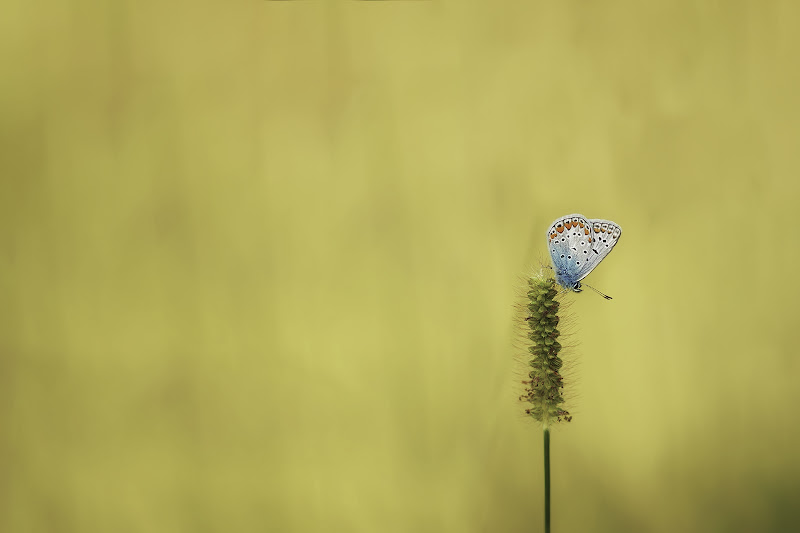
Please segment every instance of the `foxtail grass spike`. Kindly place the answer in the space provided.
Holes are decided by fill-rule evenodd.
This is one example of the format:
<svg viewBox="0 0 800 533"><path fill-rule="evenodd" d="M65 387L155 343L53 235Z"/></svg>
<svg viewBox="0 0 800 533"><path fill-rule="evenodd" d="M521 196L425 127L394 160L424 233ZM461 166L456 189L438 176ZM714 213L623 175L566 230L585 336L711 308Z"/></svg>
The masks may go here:
<svg viewBox="0 0 800 533"><path fill-rule="evenodd" d="M544 425L545 429L555 422L572 420L569 412L561 408L564 401L562 394L564 383L560 371L564 363L559 355L563 346L558 342L561 334L558 328L560 320L559 313L563 291L559 291L555 279L540 272L529 277L526 305L527 315L525 319L527 326L525 345L531 357L529 361L530 370L528 374L530 380L522 382L527 386L521 399L532 405L525 412Z"/></svg>

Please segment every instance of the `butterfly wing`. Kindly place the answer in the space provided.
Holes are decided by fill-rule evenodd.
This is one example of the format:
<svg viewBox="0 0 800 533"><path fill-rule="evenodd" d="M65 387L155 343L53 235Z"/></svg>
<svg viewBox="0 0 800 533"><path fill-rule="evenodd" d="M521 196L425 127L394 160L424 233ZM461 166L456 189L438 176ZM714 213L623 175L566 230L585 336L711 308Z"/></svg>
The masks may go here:
<svg viewBox="0 0 800 533"><path fill-rule="evenodd" d="M566 287L571 287L590 272L593 267L588 263L599 255L592 252L592 223L580 214L571 214L558 219L552 224L547 233L548 247L555 270L558 283Z"/></svg>
<svg viewBox="0 0 800 533"><path fill-rule="evenodd" d="M591 246L589 254L589 258L581 267L578 274L578 281L585 277L608 255L619 240L621 236L621 227L617 224L611 221L602 219L591 219L588 226L590 230L590 235L589 242Z"/></svg>

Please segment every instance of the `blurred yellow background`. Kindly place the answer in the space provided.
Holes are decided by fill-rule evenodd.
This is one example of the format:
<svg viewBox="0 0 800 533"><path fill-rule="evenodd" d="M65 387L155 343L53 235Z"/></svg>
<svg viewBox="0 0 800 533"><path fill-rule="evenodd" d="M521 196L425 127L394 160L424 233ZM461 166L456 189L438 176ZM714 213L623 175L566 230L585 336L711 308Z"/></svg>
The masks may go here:
<svg viewBox="0 0 800 533"><path fill-rule="evenodd" d="M11 0L0 21L0 523L2 532L418 532L541 531L542 521L542 431L521 413L521 367L511 346L513 309L520 275L546 258L545 230L556 217L575 212L616 221L625 230L620 245L586 281L614 297L609 303L590 291L573 296L571 349L562 353L575 367L565 388L574 419L553 434L553 531L788 531L800 528L800 468L797 202L800 198L799 4L788 2L319 2L53 2L45 5Z"/></svg>

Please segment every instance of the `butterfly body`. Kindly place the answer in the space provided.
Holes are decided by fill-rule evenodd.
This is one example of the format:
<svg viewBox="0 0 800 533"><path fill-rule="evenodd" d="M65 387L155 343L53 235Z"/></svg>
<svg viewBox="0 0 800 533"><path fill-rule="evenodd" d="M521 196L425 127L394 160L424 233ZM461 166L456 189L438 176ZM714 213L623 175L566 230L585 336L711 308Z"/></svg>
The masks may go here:
<svg viewBox="0 0 800 533"><path fill-rule="evenodd" d="M558 218L547 231L547 242L554 268L557 283L566 289L581 293L581 282L611 251L621 236L621 227L612 221L601 219L589 219L579 214L572 214Z"/></svg>

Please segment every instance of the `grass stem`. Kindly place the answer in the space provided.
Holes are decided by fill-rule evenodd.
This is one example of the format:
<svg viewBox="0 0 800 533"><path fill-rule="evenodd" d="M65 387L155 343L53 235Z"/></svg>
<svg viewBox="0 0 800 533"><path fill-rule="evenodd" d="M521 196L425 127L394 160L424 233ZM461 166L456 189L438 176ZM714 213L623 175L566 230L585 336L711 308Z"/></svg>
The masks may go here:
<svg viewBox="0 0 800 533"><path fill-rule="evenodd" d="M549 428L545 427L543 431L544 435L544 501L545 511L544 515L545 525L545 533L550 533L550 435Z"/></svg>

